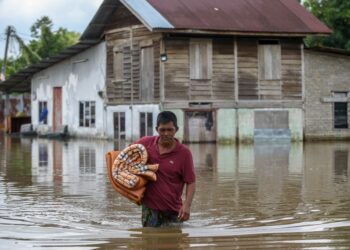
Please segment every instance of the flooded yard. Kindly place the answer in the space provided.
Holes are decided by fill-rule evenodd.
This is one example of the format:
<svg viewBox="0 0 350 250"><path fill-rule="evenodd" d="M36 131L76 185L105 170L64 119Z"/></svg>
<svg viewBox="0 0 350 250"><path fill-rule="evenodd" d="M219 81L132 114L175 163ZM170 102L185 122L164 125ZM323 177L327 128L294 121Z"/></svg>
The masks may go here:
<svg viewBox="0 0 350 250"><path fill-rule="evenodd" d="M350 143L315 143L293 144L285 142L257 142L253 145L188 144L193 153L197 177L197 190L192 209L191 219L180 228L142 229L140 221L141 211L139 207L129 202L114 191L109 183L106 173L104 154L117 146L112 142L87 140L58 141L43 139L15 138L0 134L0 249L192 249L350 249L350 168L349 159Z"/></svg>

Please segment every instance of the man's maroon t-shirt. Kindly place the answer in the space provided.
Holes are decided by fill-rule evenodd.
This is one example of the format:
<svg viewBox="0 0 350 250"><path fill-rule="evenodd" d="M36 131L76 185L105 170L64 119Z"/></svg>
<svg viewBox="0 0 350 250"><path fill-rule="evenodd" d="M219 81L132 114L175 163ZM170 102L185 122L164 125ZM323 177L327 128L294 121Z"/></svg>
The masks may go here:
<svg viewBox="0 0 350 250"><path fill-rule="evenodd" d="M150 164L159 163L159 168L156 173L157 177L157 182L149 181L147 185L146 191L142 200L142 204L149 208L161 211L173 211L178 212L182 206L182 194L185 183L189 184L195 182L195 174L192 156L191 152L187 147L176 140L177 146L169 153L160 155L157 144L160 136L146 136L135 142L145 146L149 155L148 162Z"/></svg>

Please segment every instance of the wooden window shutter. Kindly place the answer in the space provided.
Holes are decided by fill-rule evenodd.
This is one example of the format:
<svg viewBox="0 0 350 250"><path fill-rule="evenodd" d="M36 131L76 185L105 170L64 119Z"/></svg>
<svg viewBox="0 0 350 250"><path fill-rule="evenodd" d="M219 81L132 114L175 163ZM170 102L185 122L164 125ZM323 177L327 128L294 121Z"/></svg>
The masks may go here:
<svg viewBox="0 0 350 250"><path fill-rule="evenodd" d="M259 45L258 51L259 55L259 76L261 80L277 80L281 79L281 46L278 44L266 44L262 45Z"/></svg>
<svg viewBox="0 0 350 250"><path fill-rule="evenodd" d="M154 51L153 47L143 47L145 48L141 48L141 68L140 66L141 74L140 82L141 96L141 100L144 101L152 101L154 97Z"/></svg>
<svg viewBox="0 0 350 250"><path fill-rule="evenodd" d="M123 81L124 77L123 75L124 71L124 53L121 51L114 51L113 64L114 76L116 81Z"/></svg>
<svg viewBox="0 0 350 250"><path fill-rule="evenodd" d="M191 79L199 80L206 79L211 79L212 75L212 44L211 40L205 39L192 39L190 42L190 75Z"/></svg>

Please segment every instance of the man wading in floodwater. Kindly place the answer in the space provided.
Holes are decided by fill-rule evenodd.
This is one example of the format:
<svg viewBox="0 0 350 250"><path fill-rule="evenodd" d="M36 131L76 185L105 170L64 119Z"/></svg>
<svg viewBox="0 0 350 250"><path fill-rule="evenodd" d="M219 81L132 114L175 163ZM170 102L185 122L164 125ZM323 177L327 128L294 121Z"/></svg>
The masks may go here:
<svg viewBox="0 0 350 250"><path fill-rule="evenodd" d="M166 225L170 223L187 221L190 217L190 210L195 191L195 174L192 155L189 149L174 137L178 129L176 115L172 112L168 111L164 111L158 114L156 129L160 136L147 136L142 138L135 143L143 144L146 148L148 152L148 164L158 163L159 167L157 174L157 181L148 183L142 202L142 223L143 227L158 227ZM182 201L182 194L185 185L186 187L186 195L184 203Z"/></svg>

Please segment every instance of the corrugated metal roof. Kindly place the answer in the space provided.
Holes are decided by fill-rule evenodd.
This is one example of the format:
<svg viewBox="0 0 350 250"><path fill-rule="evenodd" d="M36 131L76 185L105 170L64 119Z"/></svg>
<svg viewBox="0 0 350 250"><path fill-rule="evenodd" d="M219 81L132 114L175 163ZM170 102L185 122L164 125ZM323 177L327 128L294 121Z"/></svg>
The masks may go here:
<svg viewBox="0 0 350 250"><path fill-rule="evenodd" d="M65 49L58 54L51 57L50 58L46 58L35 64L33 64L24 69L23 69L18 72L14 74L8 79L6 81L0 82L0 91L7 92L16 92L21 93L26 92L30 92L31 84L31 78L34 74L51 66L59 62L69 58L87 49L100 42L99 40L92 40L94 41L84 40L86 41L81 41L74 45Z"/></svg>
<svg viewBox="0 0 350 250"><path fill-rule="evenodd" d="M297 0L203 0L146 0L177 29L183 29L215 31L223 31L253 33L285 33L308 34L327 34L332 31L327 27L298 3Z"/></svg>
<svg viewBox="0 0 350 250"><path fill-rule="evenodd" d="M145 0L120 0L135 16L151 30L157 28L168 29L172 29L175 27L169 23L156 9Z"/></svg>

